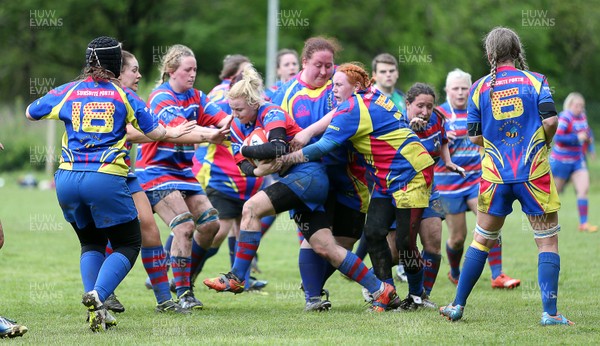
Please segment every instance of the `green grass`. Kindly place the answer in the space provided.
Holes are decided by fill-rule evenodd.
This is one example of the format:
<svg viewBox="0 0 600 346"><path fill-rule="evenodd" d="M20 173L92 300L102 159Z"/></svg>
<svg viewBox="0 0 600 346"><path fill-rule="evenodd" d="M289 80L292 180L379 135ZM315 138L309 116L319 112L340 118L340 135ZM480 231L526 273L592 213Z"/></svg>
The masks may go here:
<svg viewBox="0 0 600 346"><path fill-rule="evenodd" d="M117 316L119 323L117 328L101 334L91 334L85 322L85 311L80 302L82 287L79 275L79 246L75 234L64 220L53 191L28 190L16 187L17 174L5 175L5 186L1 188L0 216L5 229L6 245L0 252L0 315L11 317L26 325L30 330L24 337L12 340L12 344L175 344L265 344L318 345L357 344L596 344L600 333L600 311L597 307L600 266L597 257L600 240L600 234L582 234L577 231L577 214L574 193L570 187L562 197L560 248L562 264L559 298L559 310L578 324L574 327L542 327L538 325L541 312L541 305L537 283L537 252L530 229L519 211L508 217L504 232L504 269L509 275L522 279L522 286L512 291L492 290L489 282L490 272L487 266L470 299L462 322L450 323L433 311L374 314L366 313L359 286L334 274L326 286L330 291L333 310L328 313L304 313L297 262L298 246L294 228L285 215L281 215L260 246L261 278L269 280L265 295L246 293L238 295L210 292L201 285L197 289L197 295L205 305L205 309L190 316L161 315L154 313L154 295L143 286L146 275L140 260L117 290L118 297L126 307L126 312ZM456 288L446 279L448 264L444 258L431 299L439 304L451 302ZM227 270L229 263L226 246L206 266L200 278L211 277ZM594 213L600 204L598 188L592 189L590 201L590 218L593 223L600 224L600 216ZM404 297L407 289L405 284L398 284L399 294ZM167 234L167 227L159 221L164 240ZM474 217L469 215L469 226L473 227ZM590 170L599 168L596 162Z"/></svg>

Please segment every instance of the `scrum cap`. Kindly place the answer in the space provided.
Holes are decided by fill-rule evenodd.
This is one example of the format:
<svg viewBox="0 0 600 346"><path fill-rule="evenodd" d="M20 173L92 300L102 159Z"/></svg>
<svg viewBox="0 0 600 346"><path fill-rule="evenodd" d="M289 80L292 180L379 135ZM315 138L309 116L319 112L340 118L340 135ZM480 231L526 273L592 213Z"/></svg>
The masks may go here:
<svg viewBox="0 0 600 346"><path fill-rule="evenodd" d="M89 43L86 52L86 67L94 66L97 67L102 67L113 73L117 79L120 75L122 60L121 45L117 40L111 37L103 36L96 38Z"/></svg>

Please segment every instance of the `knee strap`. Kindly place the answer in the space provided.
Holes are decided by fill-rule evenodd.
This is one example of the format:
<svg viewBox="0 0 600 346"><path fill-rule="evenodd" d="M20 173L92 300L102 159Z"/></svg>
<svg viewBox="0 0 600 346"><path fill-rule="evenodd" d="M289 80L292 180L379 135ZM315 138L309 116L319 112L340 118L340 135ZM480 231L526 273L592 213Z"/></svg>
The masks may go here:
<svg viewBox="0 0 600 346"><path fill-rule="evenodd" d="M190 221L194 222L193 221L193 215L189 212L185 212L173 218L169 224L169 228L172 230L177 226L181 224Z"/></svg>
<svg viewBox="0 0 600 346"><path fill-rule="evenodd" d="M560 225L557 224L556 226L549 229L543 230L534 230L534 238L548 238L553 236L557 234L561 229Z"/></svg>
<svg viewBox="0 0 600 346"><path fill-rule="evenodd" d="M206 223L219 220L219 214L217 209L213 208L208 208L205 212L201 214L201 216L197 219L196 224L198 226L202 225Z"/></svg>
<svg viewBox="0 0 600 346"><path fill-rule="evenodd" d="M500 230L493 232L487 231L477 224L476 225L475 232L482 236L483 238L491 240L498 240L500 237Z"/></svg>

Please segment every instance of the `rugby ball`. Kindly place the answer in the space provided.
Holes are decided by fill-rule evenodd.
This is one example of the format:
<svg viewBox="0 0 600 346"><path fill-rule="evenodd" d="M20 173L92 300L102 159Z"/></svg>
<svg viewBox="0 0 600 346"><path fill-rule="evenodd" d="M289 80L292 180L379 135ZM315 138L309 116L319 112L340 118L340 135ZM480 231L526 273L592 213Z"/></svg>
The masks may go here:
<svg viewBox="0 0 600 346"><path fill-rule="evenodd" d="M243 146L251 146L260 145L268 142L267 134L266 133L263 129L259 127L260 128L256 128L244 139L243 144ZM259 161L254 159L248 158L247 159L248 161L256 167L257 166Z"/></svg>

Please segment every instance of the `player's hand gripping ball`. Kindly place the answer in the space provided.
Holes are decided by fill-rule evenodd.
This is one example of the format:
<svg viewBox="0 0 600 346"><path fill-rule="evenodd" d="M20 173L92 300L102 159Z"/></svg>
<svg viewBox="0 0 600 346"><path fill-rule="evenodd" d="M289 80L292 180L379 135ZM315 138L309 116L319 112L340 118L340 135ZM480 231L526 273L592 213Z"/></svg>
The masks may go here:
<svg viewBox="0 0 600 346"><path fill-rule="evenodd" d="M268 142L267 134L265 132L262 128L256 128L244 139L242 147L260 145ZM255 167L257 167L260 161L250 158L246 159Z"/></svg>

